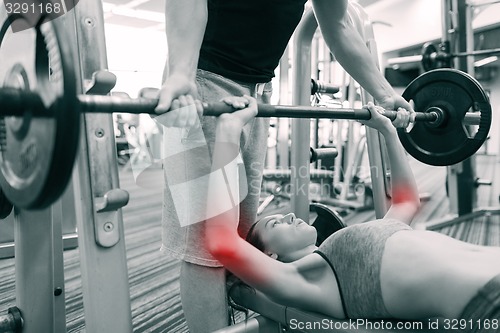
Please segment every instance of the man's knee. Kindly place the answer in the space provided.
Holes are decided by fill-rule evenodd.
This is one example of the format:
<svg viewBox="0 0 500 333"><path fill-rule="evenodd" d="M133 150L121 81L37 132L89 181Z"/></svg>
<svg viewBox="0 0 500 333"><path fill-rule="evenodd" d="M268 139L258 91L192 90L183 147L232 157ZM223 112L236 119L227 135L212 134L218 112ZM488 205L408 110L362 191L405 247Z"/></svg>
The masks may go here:
<svg viewBox="0 0 500 333"><path fill-rule="evenodd" d="M193 284L203 288L204 287L209 287L214 288L221 291L225 294L225 280L226 272L223 267L212 267L204 266L182 261L181 264L181 269L180 280L181 284L186 284L188 285Z"/></svg>

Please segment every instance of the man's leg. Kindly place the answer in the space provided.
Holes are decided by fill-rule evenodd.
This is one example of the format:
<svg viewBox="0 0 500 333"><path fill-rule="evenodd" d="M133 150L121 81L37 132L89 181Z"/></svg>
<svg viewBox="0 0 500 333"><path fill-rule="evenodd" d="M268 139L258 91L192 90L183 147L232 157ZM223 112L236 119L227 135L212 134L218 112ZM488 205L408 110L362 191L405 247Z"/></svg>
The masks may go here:
<svg viewBox="0 0 500 333"><path fill-rule="evenodd" d="M220 329L228 325L228 308L226 295L225 276L225 269L209 267L197 265L183 261L181 262L180 283L180 287L182 306L188 327L190 333L200 333L211 332Z"/></svg>
<svg viewBox="0 0 500 333"><path fill-rule="evenodd" d="M164 193L163 218L163 250L181 261L181 272L180 277L182 305L189 331L194 333L201 332L210 332L227 326L228 320L225 278L225 270L221 268L214 268L208 267L220 265L204 246L206 242L203 224L197 223L184 227L180 226L177 214L191 207L174 207L167 176L167 185ZM258 204L261 174L265 153L268 123L260 118L256 127L248 123L244 130L242 155L246 166L249 194L241 204L240 232L245 235L250 225L254 222ZM253 95L255 90L251 87L245 87L217 75L204 71L199 71L197 80L199 97L206 101L216 101L223 97L235 95L240 96L245 94ZM212 117L202 118L202 126L204 139L210 148L215 138L216 119ZM200 141L196 131L190 131L183 141L186 145ZM187 203L192 202L188 196L183 202ZM196 165L203 165L202 161L195 161ZM170 141L166 140L167 146L172 145ZM165 174L173 172L166 169ZM177 165L176 170L183 170ZM208 158L207 162L210 167L210 162ZM196 190L193 195L199 194Z"/></svg>

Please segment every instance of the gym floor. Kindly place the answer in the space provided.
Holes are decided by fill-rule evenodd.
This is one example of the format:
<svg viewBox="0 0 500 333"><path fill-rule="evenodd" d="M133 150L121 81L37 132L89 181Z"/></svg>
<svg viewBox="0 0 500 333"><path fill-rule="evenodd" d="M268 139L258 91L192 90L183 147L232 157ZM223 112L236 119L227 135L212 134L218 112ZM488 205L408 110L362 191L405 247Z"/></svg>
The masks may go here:
<svg viewBox="0 0 500 333"><path fill-rule="evenodd" d="M141 187L136 186L131 169L123 168L120 172L120 186L130 192L130 203L123 209L133 323L135 333L148 332L187 332L187 328L183 317L179 294L178 261L170 259L159 251L161 245L160 228L162 191L161 187L155 186L162 175L162 169L151 170ZM431 221L442 217L450 211L445 189L446 168L442 167L432 167L424 165L412 159L411 163L421 193L428 192L432 198L423 204L421 211L415 221L416 227L422 227L425 221ZM80 270L78 249L65 251L66 311L68 333L85 331L84 325ZM500 215L484 216L443 228L439 231L456 238L478 244L500 246ZM498 206L500 187L500 161L496 156L484 155L477 155L477 174L493 181L493 185L480 187L478 193L478 207ZM14 275L14 259L0 260L0 312L15 304ZM348 215L345 219L348 224L358 223L375 218L373 210Z"/></svg>

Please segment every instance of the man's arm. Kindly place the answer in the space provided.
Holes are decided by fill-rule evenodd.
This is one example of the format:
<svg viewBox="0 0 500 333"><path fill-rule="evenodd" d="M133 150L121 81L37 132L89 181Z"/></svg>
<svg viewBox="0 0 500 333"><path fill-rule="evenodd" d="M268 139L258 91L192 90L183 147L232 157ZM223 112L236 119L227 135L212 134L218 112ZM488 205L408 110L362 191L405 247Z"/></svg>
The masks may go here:
<svg viewBox="0 0 500 333"><path fill-rule="evenodd" d="M313 0L313 8L325 41L337 60L348 73L371 95L382 105L387 108L392 108L398 106L408 106L401 101L397 101L396 105L387 105L386 101L392 103L394 99L400 99L391 86L383 76L364 42L353 24L349 19L347 13L348 0Z"/></svg>
<svg viewBox="0 0 500 333"><path fill-rule="evenodd" d="M190 79L194 79L196 71L200 50L207 22L208 15L207 10L207 0L166 0L166 8L165 12L166 20L166 30L169 56L168 60L169 74L174 75L180 74L189 76Z"/></svg>
<svg viewBox="0 0 500 333"><path fill-rule="evenodd" d="M174 101L182 96L189 96L196 97L197 93L195 79L200 50L208 19L207 0L166 0L165 14L166 20L166 31L168 47L168 57L163 79L163 85L160 93L159 102L155 112L162 113L179 108ZM163 117L162 123L167 126L185 127L196 124L197 114L195 109L171 112Z"/></svg>

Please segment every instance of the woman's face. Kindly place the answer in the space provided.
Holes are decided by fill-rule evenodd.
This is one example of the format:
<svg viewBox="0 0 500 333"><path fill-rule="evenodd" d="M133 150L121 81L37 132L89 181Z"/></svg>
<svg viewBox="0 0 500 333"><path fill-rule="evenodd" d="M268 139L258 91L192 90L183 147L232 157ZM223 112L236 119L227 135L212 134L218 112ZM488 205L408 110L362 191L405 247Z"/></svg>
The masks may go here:
<svg viewBox="0 0 500 333"><path fill-rule="evenodd" d="M257 232L265 245L266 252L277 254L279 256L285 256L289 254L315 244L317 237L316 229L295 216L292 212L285 215L278 214L269 216L262 218L256 226L255 232Z"/></svg>

